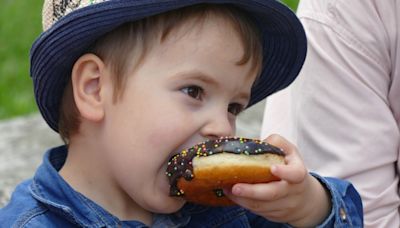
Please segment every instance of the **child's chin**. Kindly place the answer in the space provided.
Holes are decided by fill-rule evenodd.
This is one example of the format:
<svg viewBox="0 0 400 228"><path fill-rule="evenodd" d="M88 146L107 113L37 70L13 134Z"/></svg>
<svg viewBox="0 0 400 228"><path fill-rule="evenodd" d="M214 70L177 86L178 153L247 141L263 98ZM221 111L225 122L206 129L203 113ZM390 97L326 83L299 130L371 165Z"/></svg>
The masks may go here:
<svg viewBox="0 0 400 228"><path fill-rule="evenodd" d="M186 201L181 198L175 197L170 197L164 202L162 202L156 206L154 208L153 212L163 214L168 214L173 213L178 211L183 207L186 202Z"/></svg>

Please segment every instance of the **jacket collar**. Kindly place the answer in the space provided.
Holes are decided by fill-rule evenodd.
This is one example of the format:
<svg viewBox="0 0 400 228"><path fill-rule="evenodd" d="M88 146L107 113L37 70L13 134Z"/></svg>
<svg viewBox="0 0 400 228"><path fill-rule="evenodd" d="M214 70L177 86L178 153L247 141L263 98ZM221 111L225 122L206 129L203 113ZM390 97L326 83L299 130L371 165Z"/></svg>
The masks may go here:
<svg viewBox="0 0 400 228"><path fill-rule="evenodd" d="M67 146L61 146L49 150L45 153L42 165L37 170L33 179L30 189L32 196L37 200L45 205L52 211L66 218L76 224L83 226L94 225L99 227L106 226L115 226L121 223L119 219L112 215L101 207L78 192L77 192L60 176L58 172L64 164L67 156Z"/></svg>

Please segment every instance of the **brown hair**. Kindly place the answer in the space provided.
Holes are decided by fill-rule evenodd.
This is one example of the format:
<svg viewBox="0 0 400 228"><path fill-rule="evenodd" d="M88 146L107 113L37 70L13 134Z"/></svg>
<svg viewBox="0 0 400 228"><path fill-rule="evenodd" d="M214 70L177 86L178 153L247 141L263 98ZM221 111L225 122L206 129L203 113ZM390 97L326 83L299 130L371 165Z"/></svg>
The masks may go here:
<svg viewBox="0 0 400 228"><path fill-rule="evenodd" d="M127 79L126 74L129 70L133 70L142 63L148 50L154 42L163 42L173 30L180 27L185 23L190 22L194 23L203 22L210 15L217 15L227 20L238 34L244 46L244 53L241 59L237 63L237 65L243 65L252 60L252 69L259 75L261 70L262 60L262 49L261 36L257 28L252 22L246 13L230 5L201 4L187 7L148 17L138 21L125 23L96 41L88 53L94 53L99 57L111 68L114 91L113 99L115 103L123 94L124 86ZM78 132L80 124L79 112L74 101L72 90L71 81L65 89L60 108L60 113L58 127L59 132L62 139L67 145L70 136ZM187 26L190 28L195 26Z"/></svg>

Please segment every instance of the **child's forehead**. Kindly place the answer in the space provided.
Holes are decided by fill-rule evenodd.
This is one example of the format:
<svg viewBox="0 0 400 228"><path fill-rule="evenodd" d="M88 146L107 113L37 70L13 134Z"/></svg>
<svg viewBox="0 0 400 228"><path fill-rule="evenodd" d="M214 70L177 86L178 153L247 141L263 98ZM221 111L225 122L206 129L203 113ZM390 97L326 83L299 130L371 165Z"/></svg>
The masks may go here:
<svg viewBox="0 0 400 228"><path fill-rule="evenodd" d="M254 53L250 53L249 60L240 64L246 51L248 52L251 50L245 50L246 45L243 40L240 34L235 30L231 24L226 23L225 19L216 17L201 22L194 20L182 24L169 32L168 36L164 37L161 42L150 45L150 49L146 50L158 56L161 62L168 60L176 55L186 55L186 59L194 58L213 51L213 49L219 50L227 54L222 57L218 55L209 56L216 61L220 61L228 59L233 66L246 65L247 61L253 63L255 58ZM207 72L207 65L199 67L198 71ZM250 69L257 69L260 67L258 63L254 68L254 66ZM185 49L192 51L189 53L185 52ZM171 54L172 51L175 54Z"/></svg>
<svg viewBox="0 0 400 228"><path fill-rule="evenodd" d="M196 40L203 36L210 36L212 35L208 32L212 29L218 28L219 30L229 34L232 36L238 37L241 35L235 30L233 22L227 18L220 15L210 15L206 17L190 17L177 23L171 28L164 28L161 32L161 42L165 41L169 38L172 38L173 42L178 42L183 37L189 36L193 39Z"/></svg>
<svg viewBox="0 0 400 228"><path fill-rule="evenodd" d="M161 43L168 42L173 45L177 42L179 43L183 37L192 39L192 43L189 42L189 45L196 45L200 48L215 48L215 46L199 43L198 40L205 37L216 36L225 37L225 39L220 39L218 45L224 46L228 48L238 50L234 53L237 57L235 60L238 65L243 65L248 62L252 62L252 69L259 74L261 70L262 56L262 50L261 37L258 32L256 27L250 22L249 18L242 20L244 16L232 15L237 11L229 11L229 7L224 10L213 10L215 8L209 8L212 9L201 14L197 13L190 14L182 20L177 23L174 23L174 27L170 28L162 28L164 29L160 35L161 37ZM228 33L228 37L232 37L239 41L232 44L232 39L226 39ZM212 33L211 30L218 30L220 33ZM244 26L248 30L242 30ZM250 72L249 75L253 75L254 72ZM225 9L223 6L221 9Z"/></svg>
<svg viewBox="0 0 400 228"><path fill-rule="evenodd" d="M223 88L222 84L226 84L226 81L232 80L236 78L236 81L244 81L253 83L257 74L254 67L252 67L253 57L246 64L236 64L243 58L244 52L244 47L239 36L232 35L232 28L225 26L221 26L210 21L205 21L199 30L189 26L184 27L183 31L177 31L176 35L172 34L162 42L153 46L153 50L149 51L147 58L142 62L145 64L149 63L153 65L165 70L165 77L175 82L188 80L203 82L200 84L205 84Z"/></svg>
<svg viewBox="0 0 400 228"><path fill-rule="evenodd" d="M177 10L154 16L158 18L155 24L156 29L161 31L161 38L162 40L172 33L183 35L188 32L203 32L205 22L206 23L212 23L216 26L232 31L236 30L236 22L232 16L233 12L229 11L227 6L204 6L204 8L200 8L197 10L184 10L186 9Z"/></svg>
<svg viewBox="0 0 400 228"><path fill-rule="evenodd" d="M204 41L204 37L212 39L212 36L221 36L229 34L229 37L233 37L238 40L233 47L229 45L232 39L219 39L218 46L223 45L230 49L234 48L238 51L234 53L236 57L235 62L246 62L255 60L261 61L261 45L256 48L251 49L249 43L257 43L248 40L247 34L237 29L233 20L225 11L212 11L208 12L204 11L203 13L188 11L186 16L182 16L179 12L173 12L166 14L155 15L153 18L146 19L142 21L127 23L134 26L121 30L115 29L116 33L111 32L110 38L105 38L104 46L108 46L110 42L115 43L107 48L111 52L122 37L127 37L122 40L131 40L135 43L123 41L127 45L125 49L129 49L130 55L134 60L139 62L147 56L151 52L156 52L159 56L165 52L170 51L171 47L176 48L184 48L188 46L196 46L200 49L208 48L215 48L215 44L204 42L199 43L199 39ZM253 68L258 70L261 64L255 63ZM253 35L252 39L260 39ZM211 32L216 29L219 33ZM244 57L248 58L243 61ZM119 53L109 54L114 55Z"/></svg>

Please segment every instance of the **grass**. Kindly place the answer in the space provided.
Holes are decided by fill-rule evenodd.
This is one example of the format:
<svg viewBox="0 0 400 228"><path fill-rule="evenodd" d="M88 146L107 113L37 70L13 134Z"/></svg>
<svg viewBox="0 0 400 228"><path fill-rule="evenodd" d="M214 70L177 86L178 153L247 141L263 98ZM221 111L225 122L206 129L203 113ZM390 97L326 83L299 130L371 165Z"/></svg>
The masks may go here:
<svg viewBox="0 0 400 228"><path fill-rule="evenodd" d="M0 92L0 119L4 119L37 112L37 108L34 100L32 84L29 74L29 50L32 43L41 31L41 11L43 0L0 0ZM297 7L298 0L283 0L284 3L295 10Z"/></svg>
<svg viewBox="0 0 400 228"><path fill-rule="evenodd" d="M0 11L0 119L12 117L19 115L31 113L37 111L36 105L34 99L32 89L32 82L29 75L29 51L31 44L41 30L41 16L42 0L0 0L1 4Z"/></svg>
<svg viewBox="0 0 400 228"><path fill-rule="evenodd" d="M295 11L296 11L299 0L282 0L282 2L286 4L288 6Z"/></svg>

